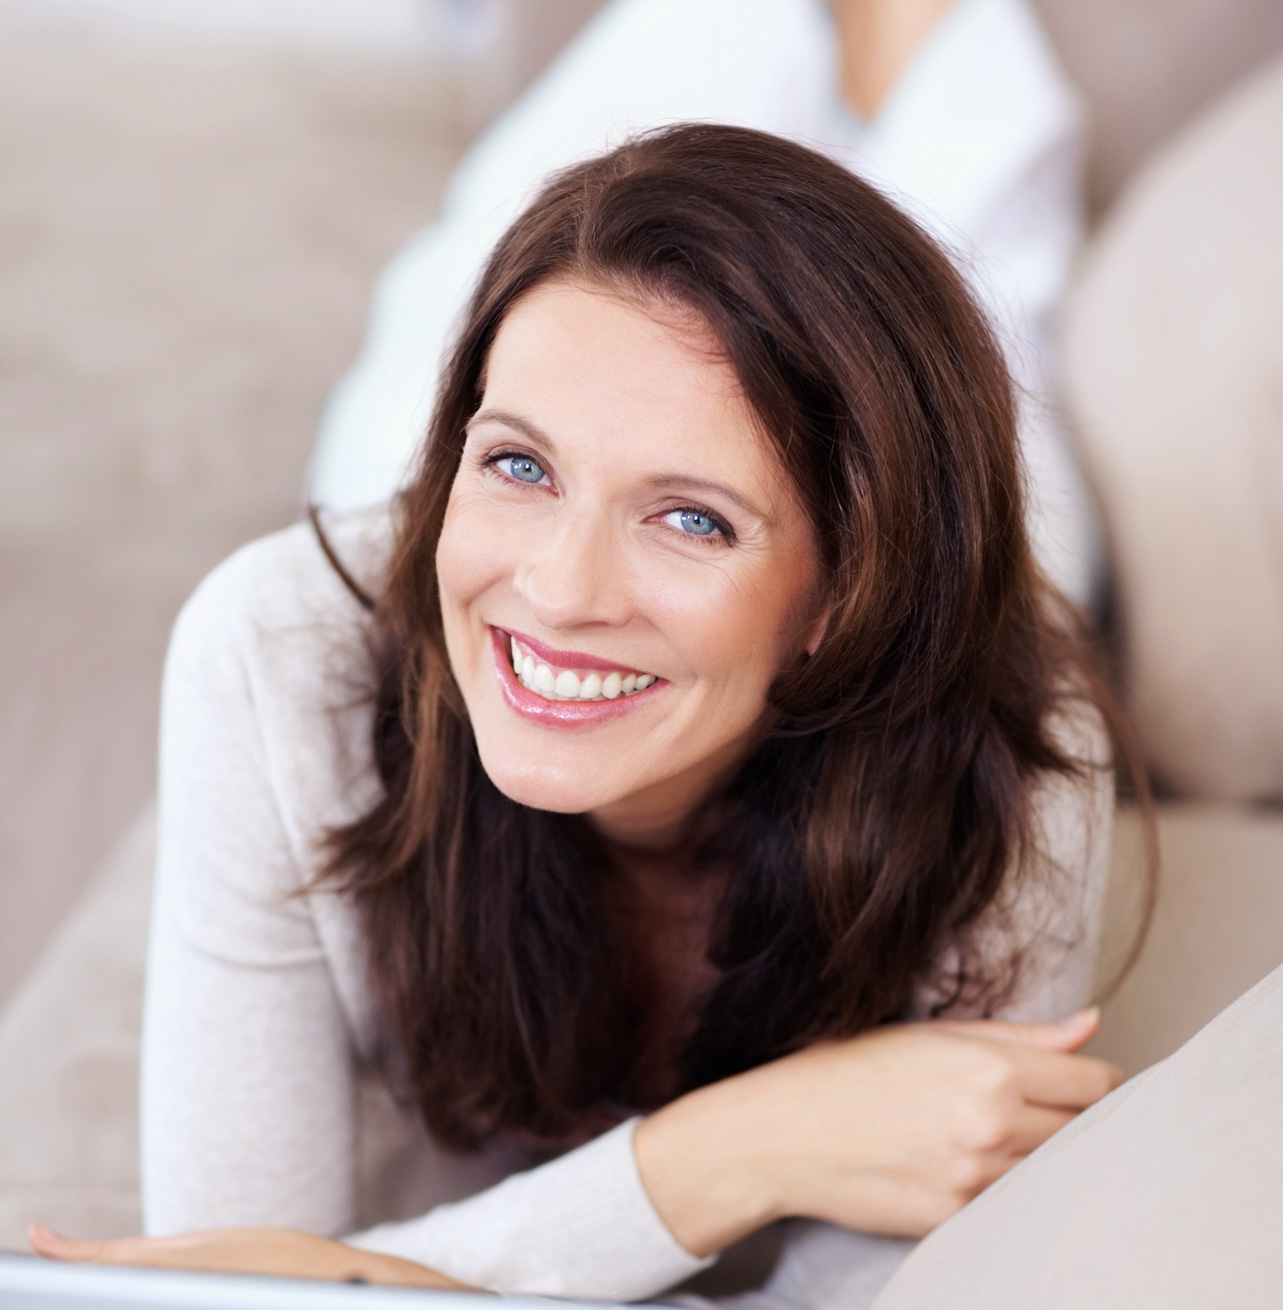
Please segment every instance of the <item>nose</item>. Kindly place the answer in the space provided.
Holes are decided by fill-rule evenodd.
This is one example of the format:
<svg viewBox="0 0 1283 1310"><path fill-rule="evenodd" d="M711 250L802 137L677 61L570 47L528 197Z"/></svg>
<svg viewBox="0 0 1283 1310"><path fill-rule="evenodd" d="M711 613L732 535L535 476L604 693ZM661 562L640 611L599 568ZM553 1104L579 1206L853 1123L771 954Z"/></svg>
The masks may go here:
<svg viewBox="0 0 1283 1310"><path fill-rule="evenodd" d="M629 607L624 571L612 548L612 526L605 511L581 503L564 506L541 522L538 529L528 538L523 560L515 575L515 588L539 624L549 630L563 630L597 624L620 626L627 620Z"/></svg>

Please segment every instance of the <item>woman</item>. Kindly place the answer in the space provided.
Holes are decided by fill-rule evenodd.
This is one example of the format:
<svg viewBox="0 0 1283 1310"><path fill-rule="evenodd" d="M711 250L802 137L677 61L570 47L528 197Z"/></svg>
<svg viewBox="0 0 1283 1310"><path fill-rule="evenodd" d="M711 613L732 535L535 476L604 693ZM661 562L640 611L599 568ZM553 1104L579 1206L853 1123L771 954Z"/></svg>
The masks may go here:
<svg viewBox="0 0 1283 1310"><path fill-rule="evenodd" d="M178 623L166 679L159 867L144 1059L145 1208L152 1233L239 1225L236 1233L91 1248L99 1258L430 1282L428 1267L468 1285L610 1299L651 1297L707 1267L728 1246L788 1216L900 1238L922 1235L1117 1082L1115 1069L1074 1053L1094 1031L1091 1013L1023 1026L975 1016L1057 1019L1087 999L1113 791L1078 649L1033 564L1024 532L1012 389L991 333L944 255L878 193L820 154L747 129L685 125L640 138L555 178L502 240L481 279L447 368L418 474L396 507L284 533L241 552L206 581ZM467 1197L334 1243L252 1225L349 1235L357 1223L353 1096L360 1068L375 1067L427 1127L435 1200ZM45 1254L87 1253L39 1236Z"/></svg>

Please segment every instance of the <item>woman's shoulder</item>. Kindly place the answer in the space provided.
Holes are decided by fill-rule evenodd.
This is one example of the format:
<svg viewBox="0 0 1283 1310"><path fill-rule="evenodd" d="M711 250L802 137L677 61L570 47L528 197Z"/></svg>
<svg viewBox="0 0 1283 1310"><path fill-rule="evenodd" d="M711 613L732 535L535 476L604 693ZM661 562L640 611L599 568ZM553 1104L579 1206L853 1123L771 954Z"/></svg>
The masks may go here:
<svg viewBox="0 0 1283 1310"><path fill-rule="evenodd" d="M176 623L166 666L162 716L162 804L175 813L189 800L201 814L215 805L247 808L228 799L249 792L270 799L272 814L261 822L284 836L295 868L310 874L318 871L317 839L329 828L360 816L378 796L378 781L372 758L373 678L369 644L370 614L332 565L312 524L305 522L244 546L212 571L194 592ZM358 585L377 593L394 538L390 513L383 508L324 517L322 526L333 553ZM228 814L228 825L250 825L244 814ZM290 887L307 878L287 875Z"/></svg>
<svg viewBox="0 0 1283 1310"><path fill-rule="evenodd" d="M347 822L368 807L377 791L369 731L373 709L374 676L370 650L370 613L329 560L314 525L306 521L242 547L208 575L186 604L175 626L165 670L163 739L177 744L168 756L179 762L210 751L209 739L234 738L262 764L288 831L302 852L316 825ZM334 556L359 587L376 595L393 546L393 518L388 506L323 516L321 526Z"/></svg>
<svg viewBox="0 0 1283 1310"><path fill-rule="evenodd" d="M332 675L335 666L363 659L370 616L365 605L326 554L320 535L311 522L305 521L242 546L207 575L184 606L175 626L170 658L204 663L228 661L294 665L299 673L320 654ZM393 529L388 505L320 517L321 528L332 553L357 588L376 594L391 550Z"/></svg>

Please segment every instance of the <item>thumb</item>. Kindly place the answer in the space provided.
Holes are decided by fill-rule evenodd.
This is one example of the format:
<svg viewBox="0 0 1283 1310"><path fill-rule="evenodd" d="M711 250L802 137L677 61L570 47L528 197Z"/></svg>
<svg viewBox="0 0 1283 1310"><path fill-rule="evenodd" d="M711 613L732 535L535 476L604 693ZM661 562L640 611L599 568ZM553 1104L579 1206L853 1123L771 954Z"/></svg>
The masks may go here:
<svg viewBox="0 0 1283 1310"><path fill-rule="evenodd" d="M1072 1013L1058 1021L1036 1023L984 1020L956 1025L981 1039L1021 1044L1051 1051L1072 1052L1079 1050L1097 1033L1100 1021L1100 1007L1095 1006Z"/></svg>

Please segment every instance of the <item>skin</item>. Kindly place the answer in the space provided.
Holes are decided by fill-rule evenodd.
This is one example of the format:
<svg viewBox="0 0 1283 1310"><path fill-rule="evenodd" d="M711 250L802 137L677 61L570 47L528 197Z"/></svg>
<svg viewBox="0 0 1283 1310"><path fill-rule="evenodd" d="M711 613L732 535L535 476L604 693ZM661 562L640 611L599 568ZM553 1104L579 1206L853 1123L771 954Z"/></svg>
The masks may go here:
<svg viewBox="0 0 1283 1310"><path fill-rule="evenodd" d="M648 1194L675 1237L695 1255L710 1255L780 1217L807 1217L874 1233L919 1238L953 1214L1080 1112L1120 1085L1121 1072L1105 1062L1073 1054L1095 1034L1100 1017L1094 1008L1048 1024L937 1021L882 1028L849 1040L825 1043L681 1097L642 1121L635 1134L635 1154Z"/></svg>
<svg viewBox="0 0 1283 1310"><path fill-rule="evenodd" d="M601 287L554 281L537 288L515 306L497 333L480 410L471 423L438 548L437 568L448 649L487 772L505 793L526 805L587 814L616 858L613 909L629 927L630 966L655 1020L642 1045L656 1080L645 1092L657 1105L671 1096L672 1052L697 990L708 978L706 944L720 878L691 868L681 845L698 804L747 753L765 727L770 682L823 638L816 544L806 515L708 328L684 309L632 300ZM922 1236L1121 1080L1113 1066L1074 1054L1093 1035L1098 1017L1088 1011L1057 1024L929 1022L896 1026L812 1048L670 1101L641 1121L634 1141L640 1176L661 1218L687 1250L708 1255L781 1216L804 1216L881 1233ZM79 1243L33 1229L32 1249L51 1258L450 1286L433 1271L285 1229L216 1231L148 1241ZM518 691L504 652L509 631L590 664L652 673L658 681L626 704L577 707L568 723L543 714L550 703Z"/></svg>
<svg viewBox="0 0 1283 1310"><path fill-rule="evenodd" d="M867 120L875 119L900 78L955 0L828 0L835 19L839 59L839 80L842 96L854 110Z"/></svg>
<svg viewBox="0 0 1283 1310"><path fill-rule="evenodd" d="M338 1282L361 1281L395 1286L464 1289L464 1285L419 1264L383 1254L362 1251L334 1241L287 1229L223 1229L150 1239L131 1238L108 1241L73 1240L39 1225L29 1226L29 1241L33 1252L46 1258L75 1263L93 1263L229 1273L244 1273Z"/></svg>

